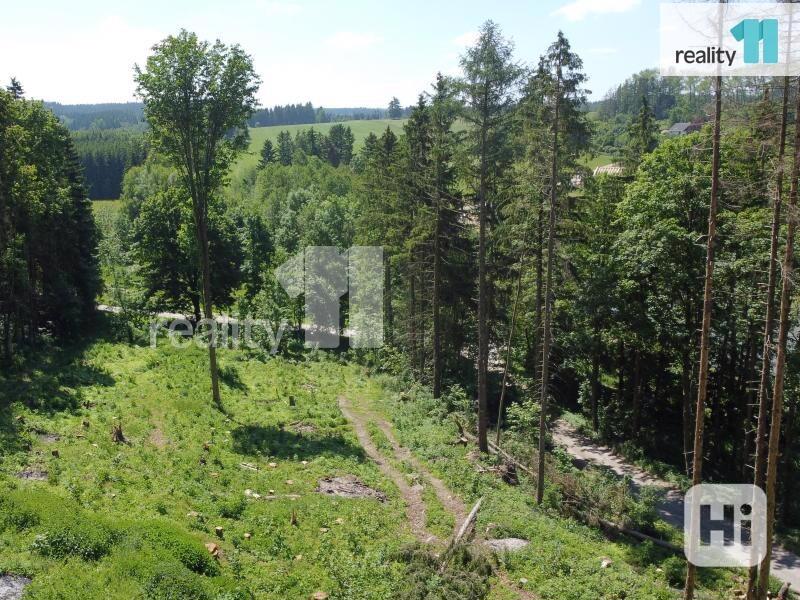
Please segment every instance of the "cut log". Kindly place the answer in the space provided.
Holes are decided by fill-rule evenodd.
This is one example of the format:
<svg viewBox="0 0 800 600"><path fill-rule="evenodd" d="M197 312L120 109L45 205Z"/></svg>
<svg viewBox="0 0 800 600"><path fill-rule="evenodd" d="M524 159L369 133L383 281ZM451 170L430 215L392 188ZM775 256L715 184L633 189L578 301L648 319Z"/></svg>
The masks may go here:
<svg viewBox="0 0 800 600"><path fill-rule="evenodd" d="M790 596L790 590L791 582L785 582L780 589L777 596L777 600L789 600Z"/></svg>

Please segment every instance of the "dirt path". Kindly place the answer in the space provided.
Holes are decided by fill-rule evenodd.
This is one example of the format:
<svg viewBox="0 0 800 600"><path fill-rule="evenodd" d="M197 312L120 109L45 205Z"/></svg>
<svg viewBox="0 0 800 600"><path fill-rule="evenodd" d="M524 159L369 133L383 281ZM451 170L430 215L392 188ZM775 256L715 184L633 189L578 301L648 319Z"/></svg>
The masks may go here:
<svg viewBox="0 0 800 600"><path fill-rule="evenodd" d="M339 407L343 414L353 427L360 444L369 457L375 462L382 473L396 484L406 506L407 519L413 534L422 543L434 543L440 540L425 528L426 516L426 508L422 496L422 486L411 486L404 475L390 464L382 455L372 440L366 428L366 422L361 414L353 409L348 399L342 396L338 400Z"/></svg>
<svg viewBox="0 0 800 600"><path fill-rule="evenodd" d="M632 488L638 492L642 487L651 486L663 489L666 493L657 508L660 518L677 529L683 529L683 494L669 483L656 477L629 463L609 448L595 443L587 437L581 434L572 426L562 419L558 419L554 424L552 434L554 442L563 448L576 459L592 465L606 467L621 477L630 477ZM773 554L771 574L781 581L791 583L791 590L800 591L800 557L776 544L773 548Z"/></svg>
<svg viewBox="0 0 800 600"><path fill-rule="evenodd" d="M426 507L422 499L423 486L410 486L404 474L399 471L385 459L372 440L367 429L367 424L372 422L379 428L390 442L395 461L409 463L434 491L439 501L454 517L454 534L458 531L468 515L467 508L461 499L449 489L443 481L431 473L429 469L406 448L399 443L389 422L380 415L363 407L354 407L346 397L340 396L338 402L340 410L353 427L360 443L369 457L375 461L381 471L396 484L406 505L407 517L413 533L418 540L424 543L441 543L440 539L425 528ZM496 574L499 584L516 594L519 600L538 600L536 595L520 588L514 584L503 570L498 570Z"/></svg>

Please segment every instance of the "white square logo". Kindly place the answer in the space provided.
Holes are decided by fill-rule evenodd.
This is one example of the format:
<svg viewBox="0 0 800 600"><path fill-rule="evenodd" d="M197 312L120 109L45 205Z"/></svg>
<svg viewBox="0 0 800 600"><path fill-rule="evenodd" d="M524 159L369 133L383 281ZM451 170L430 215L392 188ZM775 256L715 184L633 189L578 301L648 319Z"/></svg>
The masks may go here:
<svg viewBox="0 0 800 600"><path fill-rule="evenodd" d="M750 567L759 564L766 549L766 528L767 502L765 493L758 486L743 484L703 484L692 487L687 493L684 505L684 550L688 561L699 567Z"/></svg>

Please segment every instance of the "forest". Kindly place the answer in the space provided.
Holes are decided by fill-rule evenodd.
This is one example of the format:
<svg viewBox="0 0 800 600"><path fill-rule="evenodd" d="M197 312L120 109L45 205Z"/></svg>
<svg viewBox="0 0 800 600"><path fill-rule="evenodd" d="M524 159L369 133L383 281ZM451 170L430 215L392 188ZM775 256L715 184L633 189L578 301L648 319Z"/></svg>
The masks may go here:
<svg viewBox="0 0 800 600"><path fill-rule="evenodd" d="M786 556L800 549L797 436L800 397L794 257L800 167L800 81L797 77L739 78L662 77L651 69L633 75L601 99L591 101L584 63L561 31L537 60L520 56L498 25L488 20L461 56L458 76L438 75L407 110L393 97L384 116L404 120L399 135L390 126L357 139L349 125L337 122L323 133L313 126L340 118L310 103L260 108L255 96L261 82L245 49L202 41L185 30L160 42L134 74L141 105L128 116L87 116L79 111L27 99L18 81L0 93L0 378L2 478L0 572L25 574L32 582L24 598L67 598L69 565L97 564L96 573L81 580L92 599L111 582L124 581L122 597L169 598L700 598L789 598L791 577L774 571L772 545ZM659 512L665 490L631 487L631 478L579 466L562 441L565 429L584 443L612 449L614 456L681 492L702 482L753 483L767 493L769 551L757 567L735 570L697 568L682 557L681 534ZM344 348L326 357L302 344L304 297L290 297L277 280L280 266L312 246L383 248L383 347L375 349ZM147 348L151 319L175 313L212 322L218 315L300 326L271 352L265 335L254 349L225 348L214 342L186 351ZM304 499L307 469L318 486L323 474L354 472L370 486L388 485L392 517L379 509L387 495L368 509ZM30 447L16 441L26 425L74 427L82 437L31 471ZM62 466L95 430L95 419L104 423L102 479L94 491L77 466ZM398 543L388 523L408 517L421 505L423 527L450 543ZM263 142L257 163L230 174L248 151L250 126L310 125ZM487 558L475 539L521 539L531 547ZM43 515L61 495L80 517L78 525ZM252 509L258 475L277 469L268 501ZM27 490L10 472L43 474L49 492ZM110 488L144 510L117 520ZM160 457L162 429L172 428L177 449L172 463ZM175 65L195 68L214 83L199 87ZM338 533L343 523L362 519L375 530ZM72 377L54 357L75 354ZM694 131L670 134L675 123L694 124ZM266 563L278 573L271 582L258 573ZM344 295L342 334L352 325ZM246 501L225 491L247 485ZM372 451L390 457L372 470ZM135 464L148 473L142 482L129 472ZM30 427L34 449L46 433ZM147 453L127 458L138 446L147 439ZM616 169L591 168L597 156ZM312 559L306 578L296 563ZM109 371L94 374L96 357ZM65 406L47 407L50 393Z"/></svg>

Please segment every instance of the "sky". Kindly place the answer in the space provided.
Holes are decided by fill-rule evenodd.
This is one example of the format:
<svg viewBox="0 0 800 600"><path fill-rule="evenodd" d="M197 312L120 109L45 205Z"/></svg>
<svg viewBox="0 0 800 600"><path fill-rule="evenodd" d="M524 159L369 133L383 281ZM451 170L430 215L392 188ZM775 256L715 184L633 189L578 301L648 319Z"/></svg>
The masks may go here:
<svg viewBox="0 0 800 600"><path fill-rule="evenodd" d="M133 79L133 64L143 65L153 43L184 28L196 32L201 38L238 44L253 57L255 68L263 81L258 96L264 106L309 101L322 107L385 106L394 95L405 105L413 104L420 92L428 90L438 71L455 76L459 70L459 57L474 40L476 31L486 19L494 20L514 43L516 61L533 65L561 29L583 61L593 99L601 99L607 91L635 72L658 65L658 0L405 0L396 3L379 0L228 0L224 2L131 0L122 3L111 0L40 0L23 2L4 0L0 25L0 83L14 76L20 80L28 97L64 103L126 102L136 100Z"/></svg>

